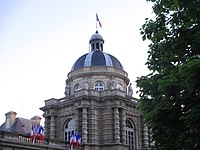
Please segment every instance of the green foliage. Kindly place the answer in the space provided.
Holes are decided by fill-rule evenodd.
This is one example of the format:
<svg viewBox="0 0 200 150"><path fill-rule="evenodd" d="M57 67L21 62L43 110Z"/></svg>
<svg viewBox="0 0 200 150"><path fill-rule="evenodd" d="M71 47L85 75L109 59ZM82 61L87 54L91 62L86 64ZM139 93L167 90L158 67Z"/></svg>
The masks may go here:
<svg viewBox="0 0 200 150"><path fill-rule="evenodd" d="M151 44L149 45L148 58L146 64L151 73L145 76L139 77L136 82L139 89L141 99L138 105L138 107L144 115L145 121L151 130L153 140L155 149L182 149L187 150L196 149L200 149L200 71L200 0L170 0L172 1L164 0L146 0L154 3L153 10L156 19L146 19L145 23L140 30L143 40L150 40Z"/></svg>

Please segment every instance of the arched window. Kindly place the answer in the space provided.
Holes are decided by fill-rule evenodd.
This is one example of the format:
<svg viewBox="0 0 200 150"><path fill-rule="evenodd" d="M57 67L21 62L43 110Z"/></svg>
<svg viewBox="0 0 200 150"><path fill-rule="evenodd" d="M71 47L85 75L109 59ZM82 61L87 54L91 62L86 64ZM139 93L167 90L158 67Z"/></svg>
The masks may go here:
<svg viewBox="0 0 200 150"><path fill-rule="evenodd" d="M101 82L96 82L94 86L95 91L103 91L104 89L104 84Z"/></svg>
<svg viewBox="0 0 200 150"><path fill-rule="evenodd" d="M96 50L99 50L99 43L96 43Z"/></svg>
<svg viewBox="0 0 200 150"><path fill-rule="evenodd" d="M135 139L134 125L132 121L130 119L126 119L126 144L128 144L130 149L135 149L136 148Z"/></svg>
<svg viewBox="0 0 200 150"><path fill-rule="evenodd" d="M101 51L103 51L103 44L101 42Z"/></svg>
<svg viewBox="0 0 200 150"><path fill-rule="evenodd" d="M80 84L76 84L74 88L74 92L75 91L81 90L81 88Z"/></svg>
<svg viewBox="0 0 200 150"><path fill-rule="evenodd" d="M93 42L92 45L92 51L95 49L94 44Z"/></svg>
<svg viewBox="0 0 200 150"><path fill-rule="evenodd" d="M75 131L75 119L71 119L68 121L67 122L64 129L64 135L65 141L68 141L69 143L71 135L73 135Z"/></svg>

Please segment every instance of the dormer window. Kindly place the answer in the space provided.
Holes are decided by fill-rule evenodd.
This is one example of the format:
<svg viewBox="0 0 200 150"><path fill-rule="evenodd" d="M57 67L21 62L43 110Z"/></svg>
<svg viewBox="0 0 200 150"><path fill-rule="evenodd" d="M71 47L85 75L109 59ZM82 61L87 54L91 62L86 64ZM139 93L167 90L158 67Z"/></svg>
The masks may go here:
<svg viewBox="0 0 200 150"><path fill-rule="evenodd" d="M96 82L94 86L94 90L96 91L100 91L99 92L104 90L104 84L101 82Z"/></svg>

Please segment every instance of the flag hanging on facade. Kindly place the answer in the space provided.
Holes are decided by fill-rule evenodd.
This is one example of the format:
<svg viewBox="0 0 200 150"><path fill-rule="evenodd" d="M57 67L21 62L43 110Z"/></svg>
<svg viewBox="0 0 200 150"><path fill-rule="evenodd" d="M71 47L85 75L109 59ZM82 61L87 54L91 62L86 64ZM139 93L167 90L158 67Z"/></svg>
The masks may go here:
<svg viewBox="0 0 200 150"><path fill-rule="evenodd" d="M30 139L34 139L34 129L33 124L31 128Z"/></svg>
<svg viewBox="0 0 200 150"><path fill-rule="evenodd" d="M44 141L44 128L41 126L40 125L39 134L40 140Z"/></svg>
<svg viewBox="0 0 200 150"><path fill-rule="evenodd" d="M39 139L43 141L44 139L44 128L42 126L36 125L32 125L31 129L30 138L31 140L32 138L34 144L36 140Z"/></svg>
<svg viewBox="0 0 200 150"><path fill-rule="evenodd" d="M33 124L32 124L30 136L30 139L34 140L33 141L33 143L35 143L35 139L36 140L38 136L38 130L39 132L38 127L39 126L37 126Z"/></svg>
<svg viewBox="0 0 200 150"><path fill-rule="evenodd" d="M96 12L96 21L98 22L100 27L102 27L102 25Z"/></svg>
<svg viewBox="0 0 200 150"><path fill-rule="evenodd" d="M73 149L74 141L74 134L72 134L70 138L70 145L71 149Z"/></svg>
<svg viewBox="0 0 200 150"><path fill-rule="evenodd" d="M76 147L78 147L81 143L81 137L79 131L76 135Z"/></svg>

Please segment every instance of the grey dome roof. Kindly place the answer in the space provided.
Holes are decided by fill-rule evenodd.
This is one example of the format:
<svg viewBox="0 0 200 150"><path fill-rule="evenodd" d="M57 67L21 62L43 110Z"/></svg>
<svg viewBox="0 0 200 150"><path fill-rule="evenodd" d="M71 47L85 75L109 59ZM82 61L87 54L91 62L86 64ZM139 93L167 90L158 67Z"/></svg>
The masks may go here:
<svg viewBox="0 0 200 150"><path fill-rule="evenodd" d="M95 50L95 51L90 52L81 56L74 64L72 68L72 71L74 71L81 68L91 66L108 66L116 68L122 70L124 70L122 65L118 59L111 55L99 50Z"/></svg>
<svg viewBox="0 0 200 150"><path fill-rule="evenodd" d="M102 36L96 30L95 34L92 35L89 42L91 47L91 49L92 51L88 53L81 56L74 64L71 71L75 71L76 70L84 67L95 66L108 66L116 68L122 70L124 70L122 65L118 59L111 55L104 52L103 53L103 48L104 40Z"/></svg>

